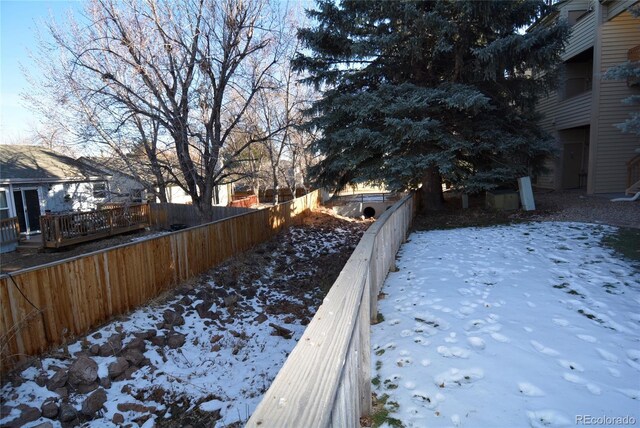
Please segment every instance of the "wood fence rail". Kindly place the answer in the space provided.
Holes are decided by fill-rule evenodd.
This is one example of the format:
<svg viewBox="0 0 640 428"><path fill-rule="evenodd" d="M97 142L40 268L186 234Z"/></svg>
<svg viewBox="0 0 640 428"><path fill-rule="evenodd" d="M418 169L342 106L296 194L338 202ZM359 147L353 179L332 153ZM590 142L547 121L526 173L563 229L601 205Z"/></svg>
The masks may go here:
<svg viewBox="0 0 640 428"><path fill-rule="evenodd" d="M212 206L212 211L208 219L203 220L194 205L186 204L162 203L154 203L150 205L150 211L151 223L154 228L168 228L173 224L183 224L189 226L193 226L216 221L246 213L253 210L241 207Z"/></svg>
<svg viewBox="0 0 640 428"><path fill-rule="evenodd" d="M0 244L6 244L16 242L18 242L20 238L20 232L19 221L17 217L12 217L4 219L0 219Z"/></svg>
<svg viewBox="0 0 640 428"><path fill-rule="evenodd" d="M413 194L405 197L384 213L366 232L299 341L248 422L247 427L360 427L360 416L371 414L370 322L377 318L377 299L380 289L412 222L417 204Z"/></svg>
<svg viewBox="0 0 640 428"><path fill-rule="evenodd" d="M110 208L84 212L76 212L65 214L48 214L40 217L40 222L43 245L48 248L57 248L89 241L144 228L150 225L148 204L134 204L132 205L124 205Z"/></svg>
<svg viewBox="0 0 640 428"><path fill-rule="evenodd" d="M107 321L113 316L130 311L154 297L192 277L204 272L225 260L273 236L281 229L299 221L305 215L320 204L320 192L316 191L298 199L263 210L254 211L219 221L116 247L0 276L0 370L7 370L24 361L31 355L36 355L46 350Z"/></svg>

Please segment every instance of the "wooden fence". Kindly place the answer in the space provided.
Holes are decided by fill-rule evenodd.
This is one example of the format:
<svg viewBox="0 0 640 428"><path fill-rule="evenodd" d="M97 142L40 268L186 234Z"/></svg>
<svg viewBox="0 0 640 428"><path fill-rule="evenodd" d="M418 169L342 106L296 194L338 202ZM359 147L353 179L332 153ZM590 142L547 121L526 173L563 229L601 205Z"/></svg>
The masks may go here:
<svg viewBox="0 0 640 428"><path fill-rule="evenodd" d="M188 226L195 226L205 223L217 221L249 212L253 210L240 207L213 206L211 215L208 219L203 220L194 205L186 204L162 203L154 203L150 205L150 211L151 223L154 228L161 229L169 228L173 224L182 224Z"/></svg>
<svg viewBox="0 0 640 428"><path fill-rule="evenodd" d="M19 221L17 217L12 217L4 219L0 219L0 244L6 244L11 243L18 242L20 237L20 230Z"/></svg>
<svg viewBox="0 0 640 428"><path fill-rule="evenodd" d="M128 312L163 292L241 252L268 239L284 227L297 222L320 203L319 190L291 202L168 234L143 241L124 245L53 263L0 276L0 369L6 370L25 360L30 355L36 355L64 340L83 333L107 321L113 316Z"/></svg>
<svg viewBox="0 0 640 428"><path fill-rule="evenodd" d="M366 232L299 341L248 422L247 427L360 427L360 416L369 415L371 411L370 323L377 318L377 299L380 289L412 222L417 204L414 195L408 195L383 214Z"/></svg>
<svg viewBox="0 0 640 428"><path fill-rule="evenodd" d="M234 199L230 204L231 207L245 207L247 208L252 207L258 205L258 197L255 195L250 195L245 197L237 199L235 197Z"/></svg>
<svg viewBox="0 0 640 428"><path fill-rule="evenodd" d="M149 206L145 204L134 204L84 212L76 212L65 214L48 214L40 217L40 223L43 245L48 248L56 248L81 243L144 228L150 226L149 215Z"/></svg>

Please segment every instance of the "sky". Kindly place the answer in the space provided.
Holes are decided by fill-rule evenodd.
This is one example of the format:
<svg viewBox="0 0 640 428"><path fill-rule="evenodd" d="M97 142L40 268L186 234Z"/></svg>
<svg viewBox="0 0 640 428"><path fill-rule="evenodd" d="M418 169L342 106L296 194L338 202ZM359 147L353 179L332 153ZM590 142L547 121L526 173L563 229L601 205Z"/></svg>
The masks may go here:
<svg viewBox="0 0 640 428"><path fill-rule="evenodd" d="M26 0L0 0L0 143L4 144L18 141L23 138L28 138L37 123L36 115L25 107L20 97L20 93L28 90L29 86L20 66L34 71L33 63L29 53L37 50L37 39L38 28L43 29L43 23L53 16L57 20L65 17L69 11L79 11L82 3L78 0L73 1L63 0L35 1Z"/></svg>

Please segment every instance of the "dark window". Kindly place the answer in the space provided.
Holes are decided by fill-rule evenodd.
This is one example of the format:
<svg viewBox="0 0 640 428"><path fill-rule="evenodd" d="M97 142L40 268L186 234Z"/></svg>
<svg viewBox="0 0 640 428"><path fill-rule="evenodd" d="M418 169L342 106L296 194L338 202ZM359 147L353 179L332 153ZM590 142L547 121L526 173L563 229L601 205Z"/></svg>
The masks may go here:
<svg viewBox="0 0 640 428"><path fill-rule="evenodd" d="M107 186L105 182L95 182L97 183L93 183L93 197L96 198L106 198L107 196Z"/></svg>

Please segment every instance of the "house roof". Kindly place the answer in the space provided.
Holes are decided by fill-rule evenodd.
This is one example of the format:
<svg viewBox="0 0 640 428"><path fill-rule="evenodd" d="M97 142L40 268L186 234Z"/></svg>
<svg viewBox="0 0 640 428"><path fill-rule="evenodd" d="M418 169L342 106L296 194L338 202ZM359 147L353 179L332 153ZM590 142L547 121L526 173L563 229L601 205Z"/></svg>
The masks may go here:
<svg viewBox="0 0 640 428"><path fill-rule="evenodd" d="M0 183L26 183L72 181L84 181L106 179L109 175L81 161L59 153L38 146L18 145L0 145Z"/></svg>

